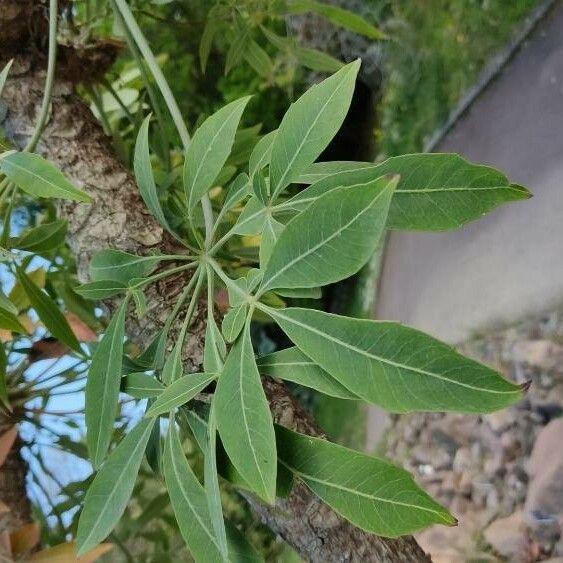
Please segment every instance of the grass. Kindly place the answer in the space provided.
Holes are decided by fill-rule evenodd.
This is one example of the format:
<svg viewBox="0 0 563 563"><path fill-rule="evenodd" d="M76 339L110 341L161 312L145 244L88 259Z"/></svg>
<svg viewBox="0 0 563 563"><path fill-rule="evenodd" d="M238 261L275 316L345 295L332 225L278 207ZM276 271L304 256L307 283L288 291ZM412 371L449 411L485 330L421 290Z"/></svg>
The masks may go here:
<svg viewBox="0 0 563 563"><path fill-rule="evenodd" d="M541 1L535 0L389 0L388 34L393 38L384 50L385 74L383 95L380 105L380 126L377 134L381 157L421 151L427 138L446 121L449 114L465 91L472 85L491 56L505 44L521 21Z"/></svg>

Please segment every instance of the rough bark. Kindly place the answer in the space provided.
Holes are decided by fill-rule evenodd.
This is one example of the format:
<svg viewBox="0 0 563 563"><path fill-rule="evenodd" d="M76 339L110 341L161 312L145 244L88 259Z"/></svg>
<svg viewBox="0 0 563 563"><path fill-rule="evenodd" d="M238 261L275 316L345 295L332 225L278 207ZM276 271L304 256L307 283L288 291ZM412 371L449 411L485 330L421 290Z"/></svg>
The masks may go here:
<svg viewBox="0 0 563 563"><path fill-rule="evenodd" d="M9 510L0 520L0 532L15 529L29 522L31 518L31 507L26 494L26 465L20 454L22 443L18 435L0 468L0 502L7 506ZM12 430L15 423L14 417L0 413L0 436L7 432Z"/></svg>
<svg viewBox="0 0 563 563"><path fill-rule="evenodd" d="M163 235L162 230L147 212L129 171L116 156L103 132L84 103L75 95L70 81L60 78L56 82L50 119L38 150L60 167L71 180L94 198L93 205L64 203L60 212L69 221L69 243L77 258L79 277L86 279L89 256L97 249L109 247L142 254L153 248L170 251L170 242ZM346 522L320 501L304 485L298 484L288 499L278 501L275 507L266 507L251 498L247 499L263 521L309 561L429 561L414 539L409 537L391 540L368 534ZM0 110L0 123L13 143L22 147L32 131L41 98L44 71L41 58L32 52L18 54L2 99L4 111ZM137 341L146 342L162 323L176 294L186 281L181 278L157 286L149 297L149 312L142 322L130 319L131 334ZM275 419L286 426L315 435L323 435L281 384L269 381L266 387ZM198 319L192 332L186 353L187 361L194 367L200 364L204 330L202 321ZM15 1L0 0L0 13Z"/></svg>

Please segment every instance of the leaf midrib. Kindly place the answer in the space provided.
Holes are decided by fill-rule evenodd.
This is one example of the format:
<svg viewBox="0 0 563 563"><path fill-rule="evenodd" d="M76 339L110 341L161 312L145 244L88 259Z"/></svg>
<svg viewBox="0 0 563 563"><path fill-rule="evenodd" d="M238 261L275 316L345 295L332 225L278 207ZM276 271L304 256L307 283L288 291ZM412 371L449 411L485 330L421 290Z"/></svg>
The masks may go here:
<svg viewBox="0 0 563 563"><path fill-rule="evenodd" d="M102 399L102 404L100 416L98 420L103 421L108 420L104 415L106 408L106 401L104 400L107 394L108 386L108 381L110 380L109 373L114 362L108 361L104 370L104 383ZM118 318L116 321L116 329L112 335L108 357L108 359L112 359L116 341L116 337L120 323L119 317L124 313L123 304L118 314ZM100 426L97 426L96 446L94 454L94 461L96 466L98 466L101 460L97 460L99 449L100 441L102 433L100 430ZM122 344L122 339L120 339L120 344ZM119 359L117 363L122 363Z"/></svg>
<svg viewBox="0 0 563 563"><path fill-rule="evenodd" d="M244 327L243 332L241 346L241 359L239 363L238 375L239 383L239 391L241 399L241 405L244 425L250 447L258 473L262 482L263 490L267 495L268 489L259 463L253 445L250 434L247 418L243 390L243 360L245 356L245 346L249 331L248 327Z"/></svg>
<svg viewBox="0 0 563 563"><path fill-rule="evenodd" d="M227 126L236 110L238 108L238 104L219 127L219 128L213 136L206 149L199 163L192 181L191 191L188 197L192 202L191 207L197 203L197 201L192 201L192 199L200 194L194 194L194 189L198 180L201 170L209 154L212 150L218 136L224 129Z"/></svg>
<svg viewBox="0 0 563 563"><path fill-rule="evenodd" d="M510 391L501 391L477 387L461 382L450 379L435 373L424 370L377 356L353 345L345 342L333 336L318 330L310 326L293 319L287 317L277 311L270 310L271 315L281 317L290 322L336 343L342 346L374 360L390 365L399 369L403 369L431 377L433 377L449 383L470 389L476 391L485 392L493 394L504 395L518 394L521 390L517 389Z"/></svg>
<svg viewBox="0 0 563 563"><path fill-rule="evenodd" d="M89 540L96 531L96 529L102 519L103 512L105 512L107 506L112 499L115 492L119 487L123 478L127 472L126 470L132 465L135 455L144 439L145 434L153 429L151 423L142 434L132 453L129 457L125 465L124 469L120 474L113 487L110 494L106 497L106 501L104 504L104 510L99 512L99 516L92 527L90 532L86 538L82 543L83 545L87 545Z"/></svg>
<svg viewBox="0 0 563 563"><path fill-rule="evenodd" d="M169 443L170 451L170 455L171 467L173 471L176 482L186 502L190 508L192 512L202 528L208 536L215 547L221 552L218 546L214 537L210 532L198 513L198 511L194 509L189 496L183 485L180 474L177 466L175 457L172 452L172 438L170 438L170 445Z"/></svg>
<svg viewBox="0 0 563 563"><path fill-rule="evenodd" d="M308 139L312 130L317 124L326 107L339 90L345 85L345 81L343 78L341 81L333 91L323 105L303 137L292 157L286 166L283 174L272 191L272 198L275 198L283 187L285 180L290 172L291 167ZM275 143L280 137L276 135Z"/></svg>
<svg viewBox="0 0 563 563"><path fill-rule="evenodd" d="M81 192L73 188L66 187L62 187L51 180L43 176L41 176L32 170L24 167L16 163L12 160L8 161L4 160L4 161L21 172L22 171L26 174L28 174L33 177L33 178L49 185L56 191L60 193L71 194L76 198L82 201L91 201L91 199L88 195Z"/></svg>
<svg viewBox="0 0 563 563"><path fill-rule="evenodd" d="M353 489L318 478L316 478L308 474L301 472L280 459L280 463L286 467L287 469L296 474L305 482L312 481L334 489L340 490L354 495L363 497L373 501L395 505L402 506L406 508L410 508L438 515L443 521L449 523L449 519L445 518L443 514L433 509L399 501L397 501L380 497Z"/></svg>
<svg viewBox="0 0 563 563"><path fill-rule="evenodd" d="M340 235L343 231L347 229L354 223L364 214L371 210L372 208L381 196L386 193L389 188L389 184L378 192L376 196L371 201L369 205L365 207L349 221L331 234L330 236L322 240L318 243L286 264L286 265L278 270L269 280L263 281L261 290L262 292L273 288L272 282L294 265L308 256L314 253L321 247Z"/></svg>

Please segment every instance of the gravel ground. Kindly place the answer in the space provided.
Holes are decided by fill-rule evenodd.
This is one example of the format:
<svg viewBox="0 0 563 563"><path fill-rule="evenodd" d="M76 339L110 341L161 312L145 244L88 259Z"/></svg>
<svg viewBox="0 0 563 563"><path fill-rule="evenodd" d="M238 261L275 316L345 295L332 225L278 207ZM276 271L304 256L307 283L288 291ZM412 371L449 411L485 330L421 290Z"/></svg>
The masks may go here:
<svg viewBox="0 0 563 563"><path fill-rule="evenodd" d="M546 517L541 508L525 506L528 491L535 476L530 475L530 459L538 434L551 422L563 415L563 311L559 311L500 332L475 339L459 347L460 351L498 369L517 383L532 382L526 397L521 403L507 410L479 417L448 414L419 414L395 417L381 451L414 473L418 482L429 492L450 508L460 521L458 528L435 527L420 534L419 540L437 562L496 561L533 562L563 556L563 540L560 540L562 519ZM549 459L542 465L542 451L536 454L538 466L553 468L556 463L563 465L563 437L560 442L546 448L558 459ZM559 479L555 493L548 489L548 496L562 495L556 502L563 516L563 483L560 474L546 478L549 486L554 487L553 479Z"/></svg>

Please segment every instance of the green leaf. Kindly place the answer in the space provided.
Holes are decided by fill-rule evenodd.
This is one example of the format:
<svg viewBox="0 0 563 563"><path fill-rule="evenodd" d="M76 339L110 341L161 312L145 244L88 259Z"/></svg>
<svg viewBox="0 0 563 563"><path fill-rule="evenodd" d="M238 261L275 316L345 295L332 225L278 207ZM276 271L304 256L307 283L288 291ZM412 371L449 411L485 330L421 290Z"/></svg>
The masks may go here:
<svg viewBox="0 0 563 563"><path fill-rule="evenodd" d="M238 129L236 133L231 153L228 159L228 164L236 167L240 167L248 163L249 158L253 148L260 138L259 134L262 126L259 124L252 127L242 128Z"/></svg>
<svg viewBox="0 0 563 563"><path fill-rule="evenodd" d="M3 309L16 315L18 314L18 309L14 303L0 290L0 309Z"/></svg>
<svg viewBox="0 0 563 563"><path fill-rule="evenodd" d="M295 45L294 41L292 39L278 35L265 26L260 26L261 30L266 38L272 45L278 49L283 52L290 52Z"/></svg>
<svg viewBox="0 0 563 563"><path fill-rule="evenodd" d="M23 326L17 317L13 312L9 311L2 307L0 307L0 329L3 329L22 334L26 334L28 333L27 329Z"/></svg>
<svg viewBox="0 0 563 563"><path fill-rule="evenodd" d="M265 177L262 173L258 173L253 176L252 185L255 196L260 200L263 205L268 205L269 195L269 187Z"/></svg>
<svg viewBox="0 0 563 563"><path fill-rule="evenodd" d="M400 174L401 178L390 208L388 228L395 229L440 230L453 229L480 217L500 204L529 198L530 194L525 188L511 183L502 173L490 167L473 164L454 154L418 154L391 158L378 166L378 174L395 173Z"/></svg>
<svg viewBox="0 0 563 563"><path fill-rule="evenodd" d="M12 409L9 402L8 394L7 381L6 382L7 374L7 359L5 351L3 345L0 345L0 402L7 408L11 411Z"/></svg>
<svg viewBox="0 0 563 563"><path fill-rule="evenodd" d="M205 73L207 63L212 46L214 38L221 26L221 22L214 17L211 17L211 10L207 20L200 40L199 49L199 55L202 74Z"/></svg>
<svg viewBox="0 0 563 563"><path fill-rule="evenodd" d="M273 64L271 59L267 52L254 40L252 39L247 41L243 54L243 56L247 63L261 76L267 78L271 76L273 69Z"/></svg>
<svg viewBox="0 0 563 563"><path fill-rule="evenodd" d="M245 235L250 236L261 232L263 228L266 218L266 208L260 200L253 195L248 201L232 229L233 234Z"/></svg>
<svg viewBox="0 0 563 563"><path fill-rule="evenodd" d="M164 388L162 384L154 377L143 372L135 372L127 375L124 379L123 391L136 399L141 399L157 397L163 392Z"/></svg>
<svg viewBox="0 0 563 563"><path fill-rule="evenodd" d="M270 410L261 383L250 339L250 328L248 323L242 334L232 347L227 358L215 392L214 401L218 430L225 449L231 461L242 477L262 499L273 504L275 497L277 465L276 461L275 438Z"/></svg>
<svg viewBox="0 0 563 563"><path fill-rule="evenodd" d="M244 97L228 104L205 120L195 133L186 155L184 167L184 187L190 210L196 205L212 186L228 157L232 147L236 131L243 112L250 98Z"/></svg>
<svg viewBox="0 0 563 563"><path fill-rule="evenodd" d="M78 556L83 555L101 542L109 535L116 525L124 512L134 487L145 449L154 423L154 419L140 421L125 437L110 455L100 470L96 475L86 494L84 505L79 521L76 540Z"/></svg>
<svg viewBox="0 0 563 563"><path fill-rule="evenodd" d="M294 50L295 55L299 63L309 69L320 72L335 72L341 69L345 65L341 61L321 51L315 49L296 46Z"/></svg>
<svg viewBox="0 0 563 563"><path fill-rule="evenodd" d="M225 58L225 69L224 73L226 77L233 68L233 67L239 63L247 47L247 45L250 39L249 29L244 25L240 25L235 29L235 34Z"/></svg>
<svg viewBox="0 0 563 563"><path fill-rule="evenodd" d="M292 347L257 358L258 369L260 373L271 377L293 382L316 390L330 396L345 399L359 400L359 397L347 389L296 347Z"/></svg>
<svg viewBox="0 0 563 563"><path fill-rule="evenodd" d="M175 423L171 420L165 445L163 460L163 471L171 502L181 534L196 562L222 561L221 552L215 537L208 506L206 493L202 485L198 481L186 459Z"/></svg>
<svg viewBox="0 0 563 563"><path fill-rule="evenodd" d="M321 197L287 224L273 249L265 271L261 291L278 288L302 288L323 286L347 278L358 271L372 255L384 230L388 209L398 178L384 177L366 184L334 190Z"/></svg>
<svg viewBox="0 0 563 563"><path fill-rule="evenodd" d="M248 311L248 303L244 303L230 309L224 317L222 324L222 333L228 343L234 342L237 338L243 329Z"/></svg>
<svg viewBox="0 0 563 563"><path fill-rule="evenodd" d="M320 498L345 518L362 529L385 537L396 537L411 533L434 524L456 525L456 521L449 512L418 487L410 473L384 460L351 450L324 440L296 433L276 425L279 461L293 472Z"/></svg>
<svg viewBox="0 0 563 563"><path fill-rule="evenodd" d="M238 530L235 525L228 521L225 523L228 543L229 557L228 561L232 563L264 563L264 559L258 554L246 538L245 535Z"/></svg>
<svg viewBox="0 0 563 563"><path fill-rule="evenodd" d="M90 276L93 281L111 280L121 282L126 284L131 280L137 278L144 278L153 270L164 257L162 255L148 256L137 256L123 251L110 249L107 249L96 252L93 256L90 262Z"/></svg>
<svg viewBox="0 0 563 563"><path fill-rule="evenodd" d="M319 178L315 183L286 202L283 207L297 211L305 209L319 197L336 188L367 182L384 174L395 173L401 176L391 203L387 226L392 229L445 230L459 227L468 222L477 219L495 207L506 202L526 199L531 196L525 188L510 183L504 175L493 168L473 164L454 154L414 154L391 158L378 165L363 163L334 163L347 165L343 170L335 172L330 163L321 163L327 167L310 168L308 179Z"/></svg>
<svg viewBox="0 0 563 563"><path fill-rule="evenodd" d="M282 297L285 297L297 299L320 299L322 296L322 292L321 288L281 288L275 290L275 293Z"/></svg>
<svg viewBox="0 0 563 563"><path fill-rule="evenodd" d="M522 387L505 379L493 370L459 354L451 347L417 330L392 322L355 319L303 308L290 308L283 310L267 309L269 313L289 337L302 351L343 385L360 397L393 412L428 411L450 411L472 413L486 413L506 407L519 401L523 395Z"/></svg>
<svg viewBox="0 0 563 563"><path fill-rule="evenodd" d="M65 344L77 353L82 354L80 344L71 329L66 319L59 309L57 305L45 292L35 285L31 279L19 267L16 274L20 284L37 314L45 326L57 340Z"/></svg>
<svg viewBox="0 0 563 563"><path fill-rule="evenodd" d="M0 73L0 95L1 95L11 67L13 63L13 59L11 59L4 67Z"/></svg>
<svg viewBox="0 0 563 563"><path fill-rule="evenodd" d="M11 242L12 247L30 252L39 253L49 251L55 249L63 243L65 239L67 228L67 223L64 219L49 223L43 224L25 231L21 236Z"/></svg>
<svg viewBox="0 0 563 563"><path fill-rule="evenodd" d="M249 194L250 180L247 174L241 173L232 182L227 190L225 199L223 203L223 210L226 211L230 210Z"/></svg>
<svg viewBox="0 0 563 563"><path fill-rule="evenodd" d="M312 12L324 17L337 26L365 36L371 39L385 39L387 36L380 30L368 22L358 14L344 9L340 7L313 0L291 0L288 5L290 12L299 14L303 13Z"/></svg>
<svg viewBox="0 0 563 563"><path fill-rule="evenodd" d="M207 321L203 363L204 371L207 373L221 373L226 353L226 346L225 342L213 316L209 316Z"/></svg>
<svg viewBox="0 0 563 563"><path fill-rule="evenodd" d="M182 354L184 343L184 339L181 334L180 336L176 341L170 355L167 357L162 370L161 379L167 386L181 377L183 372L183 365Z"/></svg>
<svg viewBox="0 0 563 563"><path fill-rule="evenodd" d="M360 65L359 60L344 67L332 76L308 90L291 106L283 118L273 143L270 167L271 193L275 196L298 177L300 173L310 166L327 146L341 126L348 111L353 94L355 81Z"/></svg>
<svg viewBox="0 0 563 563"><path fill-rule="evenodd" d="M194 373L185 375L175 381L170 386L166 387L147 411L145 416L150 417L154 417L169 412L178 407L183 405L191 400L214 380L217 378L217 374Z"/></svg>
<svg viewBox="0 0 563 563"><path fill-rule="evenodd" d="M366 162L346 161L329 161L327 162L317 162L310 165L295 181L295 183L302 184L313 184L327 177L338 173L350 171L360 171L364 169L372 170L378 166L374 164ZM372 178L363 178L352 183L362 183ZM352 184L341 184L344 185L354 185Z"/></svg>
<svg viewBox="0 0 563 563"><path fill-rule="evenodd" d="M277 134L277 130L274 130L263 136L254 147L249 159L249 174L251 178L258 172L269 165L271 157L272 147L275 138Z"/></svg>
<svg viewBox="0 0 563 563"><path fill-rule="evenodd" d="M135 313L138 319L144 317L147 311L147 299L144 292L138 288L131 288L131 294L135 304Z"/></svg>
<svg viewBox="0 0 563 563"><path fill-rule="evenodd" d="M261 239L259 255L260 265L262 269L266 268L268 262L274 247L281 234L284 229L284 225L276 220L271 215L267 215Z"/></svg>
<svg viewBox="0 0 563 563"><path fill-rule="evenodd" d="M213 404L210 410L208 422L208 442L207 447L204 453L204 484L208 503L209 511L216 539L222 555L223 560L229 562L227 539L221 501L217 468L216 443L217 430Z"/></svg>
<svg viewBox="0 0 563 563"><path fill-rule="evenodd" d="M122 371L122 363L125 321L125 316L128 300L124 300L114 315L97 347L94 352L88 374L85 392L85 418L87 431L86 436L89 455L95 469L100 466L106 455L112 437L115 420L118 410L118 401Z"/></svg>
<svg viewBox="0 0 563 563"><path fill-rule="evenodd" d="M134 153L134 170L136 179L140 193L147 207L160 224L171 233L171 229L166 219L160 203L158 193L155 182L150 158L149 141L149 130L151 115L148 115L143 122L138 133Z"/></svg>
<svg viewBox="0 0 563 563"><path fill-rule="evenodd" d="M7 177L11 181L24 191L35 197L56 198L85 202L91 202L92 198L72 185L57 168L37 154L25 152L16 152L0 159L0 169Z"/></svg>
<svg viewBox="0 0 563 563"><path fill-rule="evenodd" d="M73 291L84 298L92 300L101 300L110 298L126 291L128 287L126 284L119 281L111 280L101 280L98 281L87 283L74 287Z"/></svg>
<svg viewBox="0 0 563 563"><path fill-rule="evenodd" d="M371 182L382 176L379 171L378 165L366 163L348 163L349 165L354 164L358 166L346 166L340 171L328 172L332 167L327 166L322 173L319 167L311 174L310 178L317 177L318 179L311 185L294 196L283 204L282 206L298 212L306 209L321 197L338 188L350 187ZM328 163L319 163L329 165L334 163ZM340 165L345 163L335 163Z"/></svg>

